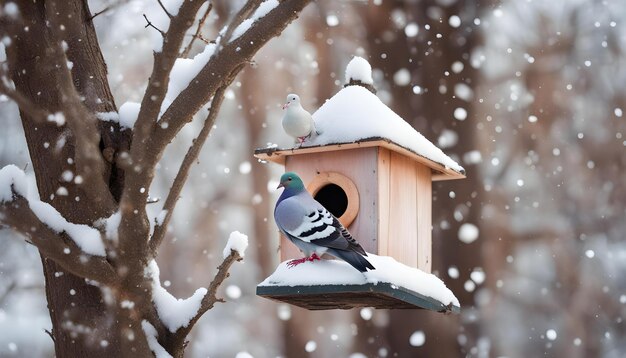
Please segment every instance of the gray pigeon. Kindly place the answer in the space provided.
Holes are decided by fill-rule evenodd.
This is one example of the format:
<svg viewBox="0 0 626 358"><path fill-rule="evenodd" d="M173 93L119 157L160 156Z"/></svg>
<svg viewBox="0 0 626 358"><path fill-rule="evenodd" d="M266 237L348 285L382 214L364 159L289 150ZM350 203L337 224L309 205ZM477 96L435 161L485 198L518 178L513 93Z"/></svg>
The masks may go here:
<svg viewBox="0 0 626 358"><path fill-rule="evenodd" d="M292 172L288 172L282 175L278 188L283 187L284 189L275 206L274 215L275 220L281 232L304 253L307 257L290 261L288 265L292 267L307 261L320 260L320 256L326 253L343 260L361 272L375 269L366 258L367 254L364 250L337 218L312 197L306 190L302 181L298 175Z"/></svg>
<svg viewBox="0 0 626 358"><path fill-rule="evenodd" d="M295 94L288 94L286 102L282 109L285 109L285 113L282 119L282 125L286 133L298 140L300 144L301 144L315 132L315 126L311 114L302 107L299 96Z"/></svg>

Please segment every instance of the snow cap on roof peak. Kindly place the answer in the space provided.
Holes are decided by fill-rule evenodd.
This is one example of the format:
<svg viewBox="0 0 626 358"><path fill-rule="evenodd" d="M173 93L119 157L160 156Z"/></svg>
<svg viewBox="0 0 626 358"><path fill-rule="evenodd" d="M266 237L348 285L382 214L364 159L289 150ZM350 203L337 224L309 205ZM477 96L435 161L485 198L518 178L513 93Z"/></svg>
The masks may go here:
<svg viewBox="0 0 626 358"><path fill-rule="evenodd" d="M346 83L348 83L352 80L357 80L363 82L363 83L373 85L372 70L371 66L368 61L363 58L358 56L354 56L352 60L348 64L346 68L345 77Z"/></svg>
<svg viewBox="0 0 626 358"><path fill-rule="evenodd" d="M344 87L352 85L358 85L363 86L375 94L376 91L373 85L372 68L368 61L363 58L358 56L354 56L352 60L348 64L346 68L345 75L345 79L346 83Z"/></svg>

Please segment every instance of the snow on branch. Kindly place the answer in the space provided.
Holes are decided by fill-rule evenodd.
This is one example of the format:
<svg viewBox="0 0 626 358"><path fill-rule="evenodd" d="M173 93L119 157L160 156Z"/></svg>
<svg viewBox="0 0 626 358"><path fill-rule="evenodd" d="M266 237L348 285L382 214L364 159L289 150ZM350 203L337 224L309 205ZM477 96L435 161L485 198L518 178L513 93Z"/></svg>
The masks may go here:
<svg viewBox="0 0 626 358"><path fill-rule="evenodd" d="M230 254L231 256L231 251L236 251L242 259L244 257L246 248L248 247L248 236L239 232L240 231L235 231L230 234L227 244L224 249L223 254L223 258L227 259Z"/></svg>
<svg viewBox="0 0 626 358"><path fill-rule="evenodd" d="M174 6L170 7L169 13L172 17L165 16L164 23L159 25L165 32L163 38L159 38L159 45L155 49L154 63L153 68L147 88L141 103L141 109L138 115L135 131L136 140L143 142L149 135L155 124L167 91L170 79L170 73L178 56L179 50L181 46L188 28L194 22L196 15L204 1L189 1L181 2L176 0ZM134 153L133 157L137 157L139 153Z"/></svg>
<svg viewBox="0 0 626 358"><path fill-rule="evenodd" d="M231 37L225 40L229 41L235 40L238 38L244 33L249 30L253 23L269 13L272 10L279 5L278 0L266 0L260 4L254 13L251 17L241 22L234 30Z"/></svg>
<svg viewBox="0 0 626 358"><path fill-rule="evenodd" d="M197 313L200 308L202 299L208 293L207 289L202 287L196 290L192 296L186 299L178 299L161 286L160 279L160 270L155 260L152 260L146 269L146 277L152 279L152 299L162 323L167 327L169 331L173 333L182 327L187 327L192 319Z"/></svg>
<svg viewBox="0 0 626 358"><path fill-rule="evenodd" d="M152 260L146 270L146 277L152 278L152 299L161 321L168 329L172 333L181 334L184 338L191 329L195 323L205 312L213 307L216 302L223 302L222 299L217 298L216 293L218 288L229 275L228 270L233 263L242 259L237 251L232 250L231 253L218 268L218 272L208 289L203 287L197 289L192 296L186 299L178 299L172 295L164 288L160 285L160 271L155 260Z"/></svg>
<svg viewBox="0 0 626 358"><path fill-rule="evenodd" d="M12 201L16 195L25 196L27 195L27 182L25 173L15 165L8 165L0 169L0 203Z"/></svg>
<svg viewBox="0 0 626 358"><path fill-rule="evenodd" d="M240 9L230 21L230 23L220 31L220 43L228 43L230 40L234 31L243 21L249 17L252 13L260 4L263 0L249 0L243 4L243 5Z"/></svg>
<svg viewBox="0 0 626 358"><path fill-rule="evenodd" d="M143 320L141 324L142 325L142 329L147 339L148 345L150 349L154 354L156 358L172 358L172 355L167 352L159 343L157 338L158 334L157 330L146 320Z"/></svg>
<svg viewBox="0 0 626 358"><path fill-rule="evenodd" d="M50 205L33 198L27 199L26 177L23 171L12 164L0 169L0 224L13 228L30 238L30 240L45 256L54 260L69 271L79 276L107 284L114 283L117 276L112 267L105 259L106 254L103 242L99 231L89 226L70 223L55 209Z"/></svg>
<svg viewBox="0 0 626 358"><path fill-rule="evenodd" d="M139 113L140 109L140 103L132 102L128 101L121 105L118 112L100 112L96 113L96 118L100 120L100 121L118 123L122 129L132 129Z"/></svg>
<svg viewBox="0 0 626 358"><path fill-rule="evenodd" d="M177 299L161 286L159 276L159 270L158 266L154 260L151 261L145 272L146 277L152 279L152 299L158 313L159 318L164 325L175 337L174 339L185 339L195 324L205 312L214 307L215 303L225 301L217 296L217 291L222 284L229 275L229 270L233 263L242 260L245 249L247 245L247 236L236 231L230 235L226 248L230 250L228 254L224 258L223 262L217 267L217 272L208 288L200 288L190 297L186 299Z"/></svg>

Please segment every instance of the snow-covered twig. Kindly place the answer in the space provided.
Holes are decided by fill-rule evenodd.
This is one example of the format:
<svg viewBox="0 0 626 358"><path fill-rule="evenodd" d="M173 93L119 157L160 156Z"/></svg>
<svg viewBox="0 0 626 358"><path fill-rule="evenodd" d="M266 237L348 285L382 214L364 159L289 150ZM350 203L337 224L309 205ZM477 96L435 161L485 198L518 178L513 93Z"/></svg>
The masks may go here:
<svg viewBox="0 0 626 358"><path fill-rule="evenodd" d="M229 269L234 263L243 259L248 240L246 235L236 232L232 232L224 251L229 253L224 256L224 261L217 267L217 272L208 288L200 288L190 297L183 300L177 299L160 286L158 265L152 260L146 271L148 277L152 280L152 298L159 316L159 321L168 329L167 340L174 346L183 347L187 336L197 321L218 302L224 302L224 300L217 297L217 291L222 284L229 276ZM199 295L202 296L198 303Z"/></svg>
<svg viewBox="0 0 626 358"><path fill-rule="evenodd" d="M218 271L209 286L206 294L202 300L201 305L196 315L191 320L187 327L186 327L178 331L187 331L183 333L183 337L186 336L193 326L204 313L214 307L215 303L224 302L224 300L217 297L217 291L222 284L229 275L229 269L235 262L243 260L239 252L235 250L231 250L231 252L218 267Z"/></svg>

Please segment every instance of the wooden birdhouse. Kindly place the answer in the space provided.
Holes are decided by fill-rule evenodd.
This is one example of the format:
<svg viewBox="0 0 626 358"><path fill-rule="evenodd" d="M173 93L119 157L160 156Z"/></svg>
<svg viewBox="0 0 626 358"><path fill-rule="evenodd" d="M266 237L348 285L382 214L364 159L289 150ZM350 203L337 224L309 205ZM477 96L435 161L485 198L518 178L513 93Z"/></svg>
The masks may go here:
<svg viewBox="0 0 626 358"><path fill-rule="evenodd" d="M432 264L432 181L458 179L466 177L463 168L446 155L388 107L372 92L370 72L347 69L349 84L326 102L313 115L318 134L314 134L301 145L290 148L265 148L254 151L257 158L283 165L286 171L296 172L303 180L308 191L343 223L368 253L390 257L403 264L430 274ZM294 292L293 287L259 286L258 293L262 296L291 303L311 309L346 308L365 306L384 308L426 308L438 311L457 311L458 305L446 304L417 292L393 289L396 285L379 283L358 288L347 285L303 285ZM303 257L298 248L281 236L280 251L281 261Z"/></svg>

